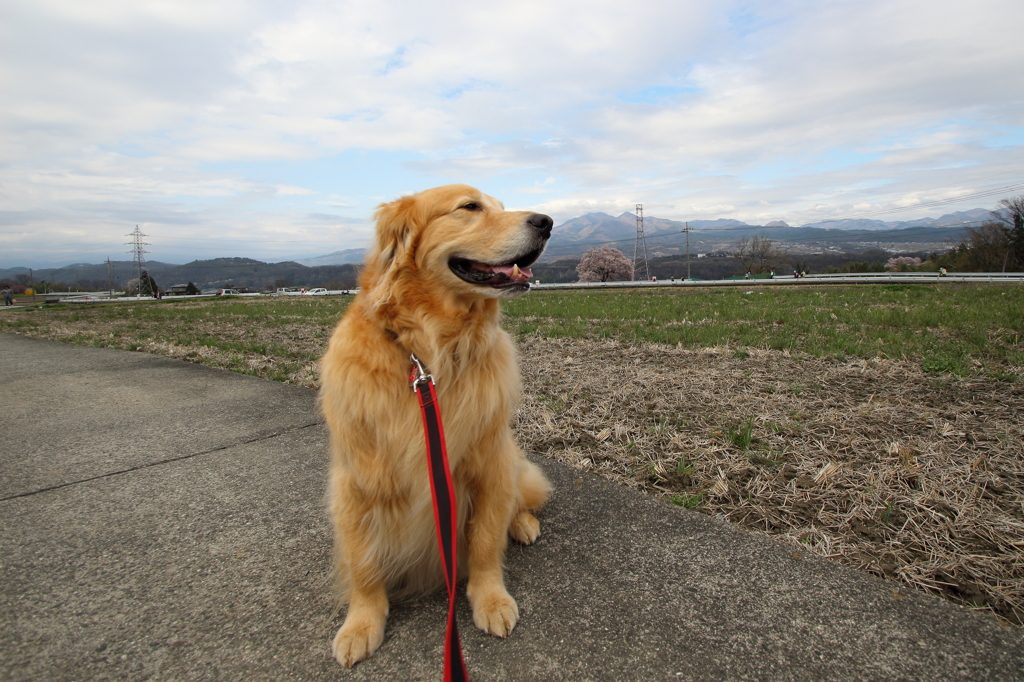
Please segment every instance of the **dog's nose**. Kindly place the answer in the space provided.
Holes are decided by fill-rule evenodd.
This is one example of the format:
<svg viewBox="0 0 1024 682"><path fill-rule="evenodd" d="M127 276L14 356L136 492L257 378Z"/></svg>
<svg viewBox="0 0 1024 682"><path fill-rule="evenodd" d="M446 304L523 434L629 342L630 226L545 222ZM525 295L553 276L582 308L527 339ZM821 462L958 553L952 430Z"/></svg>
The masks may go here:
<svg viewBox="0 0 1024 682"><path fill-rule="evenodd" d="M535 214L530 215L526 222L531 226L538 230L545 239L550 237L553 225L553 220L548 216L544 214Z"/></svg>

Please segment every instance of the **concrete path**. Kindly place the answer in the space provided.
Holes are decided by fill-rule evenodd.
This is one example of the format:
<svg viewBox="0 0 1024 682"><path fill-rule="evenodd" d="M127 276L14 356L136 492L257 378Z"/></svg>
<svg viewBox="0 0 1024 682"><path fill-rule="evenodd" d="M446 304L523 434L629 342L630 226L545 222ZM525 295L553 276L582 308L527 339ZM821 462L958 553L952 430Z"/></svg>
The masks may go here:
<svg viewBox="0 0 1024 682"><path fill-rule="evenodd" d="M330 657L329 642L341 619L331 615L328 584L330 533L323 502L328 446L311 391L143 354L78 347L0 334L0 677L4 680L439 680L445 604L440 594L393 608L384 645L374 657L345 672ZM543 535L534 547L511 547L508 556L508 588L520 605L521 623L507 641L476 632L464 597L459 612L467 663L475 680L1024 680L1024 633L985 616L814 557L788 544L756 536L543 459L539 460L557 490L541 517Z"/></svg>

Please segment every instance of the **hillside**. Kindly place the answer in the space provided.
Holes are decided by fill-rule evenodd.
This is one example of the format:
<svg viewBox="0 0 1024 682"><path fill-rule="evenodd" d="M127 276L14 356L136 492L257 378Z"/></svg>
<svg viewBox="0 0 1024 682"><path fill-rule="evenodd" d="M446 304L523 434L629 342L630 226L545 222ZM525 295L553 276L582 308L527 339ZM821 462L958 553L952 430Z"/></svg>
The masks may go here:
<svg viewBox="0 0 1024 682"><path fill-rule="evenodd" d="M571 219L553 229L553 240L559 243L570 242L611 241L634 238L636 231L636 217L633 213L625 212L616 217L603 213L597 212ZM651 236L677 233L687 225L683 222L648 216L644 218L645 235ZM740 221L728 219L690 221L690 228L695 230L735 228L747 226Z"/></svg>
<svg viewBox="0 0 1024 682"><path fill-rule="evenodd" d="M886 221L866 219L827 221L792 227L782 221L773 221L765 225L750 225L732 219L681 221L644 217L644 230L649 257L685 253L686 237L681 231L689 225L691 253L710 253L731 249L738 240L757 235L767 235L791 253L803 255L850 252L857 253L872 249L881 249L892 252L923 251L944 251L964 238L966 227L975 226L992 216L986 208L944 214L938 218L925 218L908 221ZM577 257L593 246L611 244L632 257L636 235L636 216L628 211L617 216L597 212L572 219L555 227L543 260L547 262L561 258Z"/></svg>
<svg viewBox="0 0 1024 682"><path fill-rule="evenodd" d="M351 264L309 267L295 262L268 263L246 258L219 258L180 265L151 261L146 264L146 269L160 287L167 288L175 284L194 283L201 288L244 287L263 289L278 286L300 286L311 287L332 285L328 288L355 288L357 267ZM32 273L35 282L58 282L90 289L102 290L108 288L108 274L107 263L99 264L77 264L60 268L38 269ZM134 262L129 261L111 262L113 273L113 285L115 289L124 287L128 281L136 277ZM17 280L18 275L28 275L27 268L12 268L0 271L0 279L7 278Z"/></svg>
<svg viewBox="0 0 1024 682"><path fill-rule="evenodd" d="M965 227L909 227L901 229L877 230L862 229L852 230L802 227L735 226L715 229L691 229L689 242L691 254L731 251L738 240L760 235L767 236L790 253L802 255L825 253L858 253L871 249L881 249L891 252L945 251L965 237ZM636 231L634 223L630 233L614 238L575 239L561 235L556 229L542 260L546 262L561 258L578 257L588 249L602 245L613 245L632 258L635 244ZM686 254L686 235L679 231L649 230L645 219L645 237L649 257ZM606 231L603 235L614 236Z"/></svg>

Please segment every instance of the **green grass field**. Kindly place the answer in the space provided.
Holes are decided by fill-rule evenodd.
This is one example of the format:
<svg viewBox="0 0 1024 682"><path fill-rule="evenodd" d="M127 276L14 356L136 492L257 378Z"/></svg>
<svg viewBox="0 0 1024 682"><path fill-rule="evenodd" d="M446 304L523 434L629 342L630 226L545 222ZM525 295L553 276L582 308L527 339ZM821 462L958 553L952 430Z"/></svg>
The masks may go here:
<svg viewBox="0 0 1024 682"><path fill-rule="evenodd" d="M919 361L926 371L985 375L1013 381L1024 369L1024 286L906 284L785 288L666 290L614 290L536 291L504 304L505 326L520 339L535 334L549 337L610 338L636 343L653 342L693 348L728 345L740 357L749 348L787 350L822 357L887 357ZM311 361L351 299L347 297L271 297L171 301L137 304L60 305L0 315L0 330L53 337L49 330L64 325L69 331L61 340L129 349L140 337L183 346L206 346L223 351L273 356L294 364ZM310 342L298 350L290 341L297 333Z"/></svg>
<svg viewBox="0 0 1024 682"><path fill-rule="evenodd" d="M940 286L894 285L769 289L758 287L749 293L741 288L692 290L536 291L505 306L506 326L520 336L536 333L545 336L615 338L623 341L664 343L693 348L728 345L741 355L746 347L782 350L842 358L878 356L919 360L927 371L967 374L982 372L1010 380L1024 364L1024 286Z"/></svg>
<svg viewBox="0 0 1024 682"><path fill-rule="evenodd" d="M0 330L82 345L152 352L223 367L280 381L295 380L298 375L305 374L324 351L330 332L350 301L351 297L274 297L244 298L228 297L209 299L165 299L160 302L53 305L22 311L10 311L0 316Z"/></svg>

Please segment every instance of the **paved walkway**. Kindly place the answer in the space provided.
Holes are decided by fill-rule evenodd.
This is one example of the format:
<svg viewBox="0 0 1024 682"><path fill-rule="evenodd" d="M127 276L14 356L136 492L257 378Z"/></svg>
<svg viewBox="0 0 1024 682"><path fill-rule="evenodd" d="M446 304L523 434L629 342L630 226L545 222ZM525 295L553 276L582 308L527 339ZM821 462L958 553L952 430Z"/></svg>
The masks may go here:
<svg viewBox="0 0 1024 682"><path fill-rule="evenodd" d="M374 657L345 672L330 657L329 642L341 619L332 616L328 593L330 534L323 503L327 445L312 391L139 353L78 347L0 333L0 539L0 680L439 680L445 605L441 595L393 608L384 645ZM784 543L757 536L542 459L557 492L541 516L544 534L533 548L511 547L508 556L508 588L520 603L521 623L507 641L476 632L464 598L460 614L466 657L473 680L1024 680L1024 632L942 601L827 562Z"/></svg>

